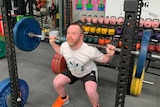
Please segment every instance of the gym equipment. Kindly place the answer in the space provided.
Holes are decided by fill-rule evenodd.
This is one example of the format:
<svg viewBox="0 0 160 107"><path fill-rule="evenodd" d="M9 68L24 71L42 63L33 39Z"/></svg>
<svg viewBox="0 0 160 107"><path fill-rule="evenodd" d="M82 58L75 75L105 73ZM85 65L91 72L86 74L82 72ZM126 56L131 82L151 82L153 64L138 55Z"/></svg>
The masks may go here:
<svg viewBox="0 0 160 107"><path fill-rule="evenodd" d="M32 38L27 35L30 33L41 34L41 31L39 23L34 19L32 18L22 18L22 19L18 21L15 25L13 29L13 33L15 45L21 50L27 51L31 51L38 47L39 44L41 40L42 39L34 37Z"/></svg>
<svg viewBox="0 0 160 107"><path fill-rule="evenodd" d="M143 28L139 28L138 33L138 37L141 38L142 38L144 28L143 30Z"/></svg>
<svg viewBox="0 0 160 107"><path fill-rule="evenodd" d="M6 42L0 41L0 59L4 57L6 54L6 47L5 43Z"/></svg>
<svg viewBox="0 0 160 107"><path fill-rule="evenodd" d="M56 53L53 58L52 61L52 69L53 73L57 74L64 70L66 67L66 62L64 58L64 56L63 58L60 54Z"/></svg>
<svg viewBox="0 0 160 107"><path fill-rule="evenodd" d="M106 16L104 20L104 24L109 24L109 16Z"/></svg>
<svg viewBox="0 0 160 107"><path fill-rule="evenodd" d="M101 27L97 27L96 30L96 34L100 34L101 32L102 27L101 29Z"/></svg>
<svg viewBox="0 0 160 107"><path fill-rule="evenodd" d="M97 22L98 24L98 20L97 15L94 15L93 19L92 17L92 23L96 24Z"/></svg>
<svg viewBox="0 0 160 107"><path fill-rule="evenodd" d="M81 18L81 22L86 22L87 17L86 16L84 13Z"/></svg>
<svg viewBox="0 0 160 107"><path fill-rule="evenodd" d="M118 35L122 35L122 30L123 30L121 26L117 26L115 30L115 34Z"/></svg>
<svg viewBox="0 0 160 107"><path fill-rule="evenodd" d="M159 19L153 19L153 20L151 24L152 28L158 28L159 26Z"/></svg>
<svg viewBox="0 0 160 107"><path fill-rule="evenodd" d="M111 42L111 39L107 37L105 37L105 45Z"/></svg>
<svg viewBox="0 0 160 107"><path fill-rule="evenodd" d="M26 51L31 51L38 47L39 44L41 40L41 38L45 38L49 39L49 37L47 36L40 35L41 33L41 29L39 24L35 19L31 18L25 18L27 17L23 18L15 24L14 28L13 29L13 33L15 45L21 50ZM65 38L61 37L63 38L59 39L57 36L57 39L62 40L60 41L65 41Z"/></svg>
<svg viewBox="0 0 160 107"><path fill-rule="evenodd" d="M147 28L151 28L152 26L152 19L148 18L146 18L144 22L144 27Z"/></svg>
<svg viewBox="0 0 160 107"><path fill-rule="evenodd" d="M131 54L138 55L138 59L136 67L134 67L132 79L130 92L132 92L129 94L132 94L136 96L140 95L141 93L142 88L142 84L144 76L144 75L143 72L144 74L145 63L147 56L154 58L159 58L160 60L160 56L156 55L151 55L153 54L148 55L147 53L148 49L148 44L150 40L150 37L152 32L149 30L144 30L142 38L140 51L131 51ZM104 48L105 50L106 46L99 45L95 44L89 44L88 42L88 45L100 48ZM120 52L121 52L121 49L117 48L116 47L115 51ZM111 43L112 45L112 42Z"/></svg>
<svg viewBox="0 0 160 107"><path fill-rule="evenodd" d="M93 43L94 37L92 35L88 35L88 41L86 42L90 43Z"/></svg>
<svg viewBox="0 0 160 107"><path fill-rule="evenodd" d="M88 41L88 37L89 36L85 35L83 41L86 42Z"/></svg>
<svg viewBox="0 0 160 107"><path fill-rule="evenodd" d="M158 31L155 31L155 38L160 41L160 30L156 30Z"/></svg>
<svg viewBox="0 0 160 107"><path fill-rule="evenodd" d="M96 27L95 26L91 26L90 29L90 33L95 33L96 29Z"/></svg>
<svg viewBox="0 0 160 107"><path fill-rule="evenodd" d="M117 22L116 16L111 16L109 20L109 22L111 25L115 25Z"/></svg>
<svg viewBox="0 0 160 107"><path fill-rule="evenodd" d="M101 34L105 34L103 35L107 34L108 30L108 28L106 27L102 27L101 32Z"/></svg>
<svg viewBox="0 0 160 107"><path fill-rule="evenodd" d="M142 39L141 42L141 47L140 48L139 55L137 63L137 67L135 77L137 78L141 78L142 72L145 65L146 57L147 59L148 46L150 39L151 34L152 36L151 31L147 30L146 29L143 33Z"/></svg>
<svg viewBox="0 0 160 107"><path fill-rule="evenodd" d="M112 36L115 35L115 29L113 28L108 28L108 35Z"/></svg>
<svg viewBox="0 0 160 107"><path fill-rule="evenodd" d="M134 67L133 71L133 75L130 88L130 94L132 95L139 96L141 94L143 82L144 76L144 74L145 70L144 72L146 59L147 57L148 47L147 47L149 43L150 39L151 33L150 31L145 30L143 33L141 44L141 45L140 49L137 63L137 67Z"/></svg>
<svg viewBox="0 0 160 107"><path fill-rule="evenodd" d="M92 15L88 15L87 20L86 18L87 22L87 23L91 23L92 21Z"/></svg>
<svg viewBox="0 0 160 107"><path fill-rule="evenodd" d="M16 21L18 21L23 18L26 17L33 18L33 16L27 16L21 15L17 15L16 17Z"/></svg>
<svg viewBox="0 0 160 107"><path fill-rule="evenodd" d="M100 17L98 20L99 23L102 24L104 23L104 18L105 17L101 16Z"/></svg>
<svg viewBox="0 0 160 107"><path fill-rule="evenodd" d="M93 43L95 44L99 43L98 42L99 37L98 36L94 36L93 39Z"/></svg>
<svg viewBox="0 0 160 107"><path fill-rule="evenodd" d="M148 46L148 52L154 52L155 50L155 43L154 42L150 42Z"/></svg>
<svg viewBox="0 0 160 107"><path fill-rule="evenodd" d="M139 50L141 45L141 44L139 40L136 44L136 50Z"/></svg>
<svg viewBox="0 0 160 107"><path fill-rule="evenodd" d="M130 89L130 94L132 95L139 96L141 94L143 82L144 76L144 72L145 72L143 68L141 78L135 78L136 70L137 69L136 66L134 66L132 78Z"/></svg>
<svg viewBox="0 0 160 107"><path fill-rule="evenodd" d="M92 26L86 25L84 28L85 33L86 32L89 32L91 27Z"/></svg>
<svg viewBox="0 0 160 107"><path fill-rule="evenodd" d="M54 54L51 65L51 67L54 74L55 68L55 59L56 59L58 54Z"/></svg>
<svg viewBox="0 0 160 107"><path fill-rule="evenodd" d="M155 51L158 53L160 53L160 44L157 44L155 47Z"/></svg>
<svg viewBox="0 0 160 107"><path fill-rule="evenodd" d="M99 45L105 45L105 38L102 36L100 36L98 42Z"/></svg>
<svg viewBox="0 0 160 107"><path fill-rule="evenodd" d="M142 18L140 18L140 20L139 27L143 27L144 23L144 19Z"/></svg>
<svg viewBox="0 0 160 107"><path fill-rule="evenodd" d="M0 100L1 98L0 103L1 107L10 107L14 106L12 104L11 91L10 84L10 80L11 79L8 78L4 79L4 80L0 82ZM29 89L27 84L24 80L20 79L17 81L19 82L20 92L21 98L16 99L19 101L21 101L21 107L23 107L27 100L29 92Z"/></svg>
<svg viewBox="0 0 160 107"><path fill-rule="evenodd" d="M118 16L117 24L119 25L123 25L124 23L124 17L120 16L119 18Z"/></svg>
<svg viewBox="0 0 160 107"><path fill-rule="evenodd" d="M57 7L54 2L54 0L52 0L52 3L50 7L49 6L49 10L50 16L55 15L58 11Z"/></svg>

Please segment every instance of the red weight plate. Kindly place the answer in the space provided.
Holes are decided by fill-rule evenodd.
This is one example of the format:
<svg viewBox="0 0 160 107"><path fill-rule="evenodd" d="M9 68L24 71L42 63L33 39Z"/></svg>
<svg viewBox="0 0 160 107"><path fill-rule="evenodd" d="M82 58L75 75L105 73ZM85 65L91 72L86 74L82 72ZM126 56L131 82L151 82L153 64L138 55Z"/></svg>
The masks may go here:
<svg viewBox="0 0 160 107"><path fill-rule="evenodd" d="M56 54L58 53L54 54L52 61L51 68L52 66L52 72L55 73L55 66L56 68L55 64L58 54Z"/></svg>

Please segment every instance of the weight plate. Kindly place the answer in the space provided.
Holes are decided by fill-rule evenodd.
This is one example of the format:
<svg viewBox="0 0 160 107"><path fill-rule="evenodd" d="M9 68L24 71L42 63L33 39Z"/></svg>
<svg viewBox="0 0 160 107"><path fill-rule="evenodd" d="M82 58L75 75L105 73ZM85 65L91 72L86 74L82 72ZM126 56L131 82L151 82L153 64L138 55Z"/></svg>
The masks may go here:
<svg viewBox="0 0 160 107"><path fill-rule="evenodd" d="M12 107L12 103L11 92L10 83L10 79L8 78L4 80L0 83L1 84L0 89L0 100L1 98L0 103L1 107ZM27 83L23 80L21 79L19 79L19 84L21 95L21 104L22 102L21 106L23 107L27 100L29 91Z"/></svg>
<svg viewBox="0 0 160 107"><path fill-rule="evenodd" d="M59 55L58 54L57 63L57 71L55 72L59 73L63 71L66 67L66 62L63 56Z"/></svg>
<svg viewBox="0 0 160 107"><path fill-rule="evenodd" d="M136 66L134 66L132 77L132 79L130 89L130 94L135 96L139 96L141 94L142 90L143 83L144 75L144 68L142 72L141 78L135 78L136 68Z"/></svg>
<svg viewBox="0 0 160 107"><path fill-rule="evenodd" d="M41 29L39 24L35 19L31 18L25 18L27 17L23 18L16 23L13 29L14 40L15 44L17 47L18 48L21 50L26 51L31 51L38 47L39 44L41 40L39 37L30 37L29 38L28 33L32 33L40 35L41 33Z"/></svg>
<svg viewBox="0 0 160 107"><path fill-rule="evenodd" d="M144 30L141 42L141 45L139 54L137 63L137 67L135 77L137 78L141 78L141 76L143 69L145 65L147 54L148 50L148 46L150 39L151 34L151 30Z"/></svg>
<svg viewBox="0 0 160 107"><path fill-rule="evenodd" d="M52 69L53 73L57 74L64 70L66 67L66 62L64 58L64 57L57 53L56 53L53 58L52 61Z"/></svg>
<svg viewBox="0 0 160 107"><path fill-rule="evenodd" d="M6 47L5 42L1 41L0 42L0 58L3 58L6 54Z"/></svg>
<svg viewBox="0 0 160 107"><path fill-rule="evenodd" d="M53 73L57 73L55 71L55 66L56 68L55 63L56 59L58 55L57 53L56 53L53 58L52 61L52 65L51 65Z"/></svg>

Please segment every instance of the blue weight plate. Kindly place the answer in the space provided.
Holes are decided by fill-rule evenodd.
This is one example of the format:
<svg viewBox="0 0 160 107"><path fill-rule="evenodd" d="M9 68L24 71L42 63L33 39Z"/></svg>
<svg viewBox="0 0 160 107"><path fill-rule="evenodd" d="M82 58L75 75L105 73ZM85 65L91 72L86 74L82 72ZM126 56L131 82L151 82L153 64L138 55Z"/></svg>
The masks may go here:
<svg viewBox="0 0 160 107"><path fill-rule="evenodd" d="M141 78L142 72L145 65L146 59L147 58L148 46L150 39L151 34L152 34L151 30L145 30L144 29L142 38L141 42L141 46L139 54L137 63L137 67L135 77L137 78Z"/></svg>
<svg viewBox="0 0 160 107"><path fill-rule="evenodd" d="M8 80L9 82L9 78L5 79L0 82L0 90L2 90L7 82Z"/></svg>
<svg viewBox="0 0 160 107"><path fill-rule="evenodd" d="M10 107L12 104L12 100L10 100L11 98L11 92L10 83L10 79L8 78L4 80L3 80L1 85L0 88L0 100L1 98L0 103L0 107ZM19 84L21 95L21 104L22 102L21 106L23 107L27 100L29 91L27 83L23 80L21 79L19 79Z"/></svg>
<svg viewBox="0 0 160 107"><path fill-rule="evenodd" d="M0 58L3 58L6 54L6 47L5 42L1 41L0 42Z"/></svg>
<svg viewBox="0 0 160 107"><path fill-rule="evenodd" d="M35 19L31 18L25 18L27 17L23 18L20 21L16 22L16 23L13 29L13 33L15 45L21 50L26 51L31 51L38 47L39 44L41 40L39 37L32 37L32 38L28 36L28 32L29 33L33 32L32 33L40 35L41 33L41 29L39 24Z"/></svg>

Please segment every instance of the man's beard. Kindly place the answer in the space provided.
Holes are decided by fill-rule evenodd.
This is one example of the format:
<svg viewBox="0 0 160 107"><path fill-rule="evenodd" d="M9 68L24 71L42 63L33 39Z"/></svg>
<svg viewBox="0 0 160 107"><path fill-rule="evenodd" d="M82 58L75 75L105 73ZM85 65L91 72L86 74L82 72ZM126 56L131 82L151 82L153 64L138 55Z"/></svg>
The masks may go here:
<svg viewBox="0 0 160 107"><path fill-rule="evenodd" d="M73 41L73 39L69 38L68 37L67 41L70 47L72 47L76 45L77 43L78 45L78 41Z"/></svg>

